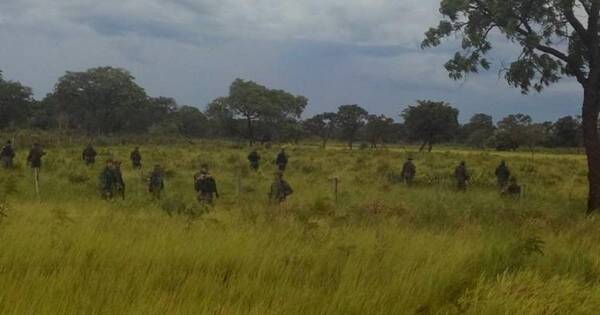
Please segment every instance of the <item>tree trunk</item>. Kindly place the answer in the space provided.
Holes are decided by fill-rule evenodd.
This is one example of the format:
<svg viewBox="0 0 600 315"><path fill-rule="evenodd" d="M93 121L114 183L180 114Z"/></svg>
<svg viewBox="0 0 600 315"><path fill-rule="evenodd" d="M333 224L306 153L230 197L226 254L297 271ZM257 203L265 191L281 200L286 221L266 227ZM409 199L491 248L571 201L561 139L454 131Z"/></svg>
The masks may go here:
<svg viewBox="0 0 600 315"><path fill-rule="evenodd" d="M323 138L322 141L322 148L325 149L327 144L327 138Z"/></svg>
<svg viewBox="0 0 600 315"><path fill-rule="evenodd" d="M250 146L253 146L254 144L254 138L253 131L252 120L250 116L247 116L247 126L249 142Z"/></svg>
<svg viewBox="0 0 600 315"><path fill-rule="evenodd" d="M599 101L600 103L599 92L595 84L591 84L584 88L584 102L582 112L584 143L588 164L588 178L589 186L588 205L587 209L589 214L600 209L600 140L598 131Z"/></svg>
<svg viewBox="0 0 600 315"><path fill-rule="evenodd" d="M425 148L428 142L426 141L424 141L419 151L420 152L424 151Z"/></svg>
<svg viewBox="0 0 600 315"><path fill-rule="evenodd" d="M428 152L432 152L433 143L430 141L428 143Z"/></svg>

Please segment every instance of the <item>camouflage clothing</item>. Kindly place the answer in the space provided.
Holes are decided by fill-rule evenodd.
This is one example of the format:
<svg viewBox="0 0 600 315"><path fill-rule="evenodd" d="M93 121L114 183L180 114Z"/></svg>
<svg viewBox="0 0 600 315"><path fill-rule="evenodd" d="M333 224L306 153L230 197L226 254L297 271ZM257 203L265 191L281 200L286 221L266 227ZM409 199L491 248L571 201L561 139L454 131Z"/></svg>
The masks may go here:
<svg viewBox="0 0 600 315"><path fill-rule="evenodd" d="M157 198L160 198L160 194L164 188L163 171L159 169L155 169L151 174L149 178L149 192L154 196Z"/></svg>
<svg viewBox="0 0 600 315"><path fill-rule="evenodd" d="M27 156L27 161L31 168L41 168L42 164L42 157L46 154L41 146L36 144L30 151L28 157Z"/></svg>
<svg viewBox="0 0 600 315"><path fill-rule="evenodd" d="M261 157L258 153L257 151L254 151L250 153L247 158L250 164L250 167L256 171L258 171L260 163Z"/></svg>
<svg viewBox="0 0 600 315"><path fill-rule="evenodd" d="M468 182L470 179L470 174L469 174L465 164L463 161L455 170L455 177L457 182L457 186L459 190L463 190L463 191L467 189Z"/></svg>
<svg viewBox="0 0 600 315"><path fill-rule="evenodd" d="M136 148L130 155L130 160L131 158L133 168L135 169L139 169L142 167L141 160L142 162L142 157L140 151L139 153L139 149Z"/></svg>
<svg viewBox="0 0 600 315"><path fill-rule="evenodd" d="M495 172L496 178L497 178L497 182L500 188L504 188L508 185L511 174L511 173L505 162L503 161L497 168Z"/></svg>
<svg viewBox="0 0 600 315"><path fill-rule="evenodd" d="M276 164L278 167L279 171L285 171L286 168L288 163L288 158L285 152L282 150L278 155L276 159Z"/></svg>
<svg viewBox="0 0 600 315"><path fill-rule="evenodd" d="M197 197L199 201L203 203L212 204L215 196L219 199L219 194L217 188L216 180L207 172L201 172L195 175L195 189L197 193Z"/></svg>
<svg viewBox="0 0 600 315"><path fill-rule="evenodd" d="M401 174L403 180L407 185L411 185L413 181L416 174L416 167L412 161L413 160L408 160L408 161L404 163L403 168Z"/></svg>
<svg viewBox="0 0 600 315"><path fill-rule="evenodd" d="M88 145L84 150L82 154L82 159L85 163L85 164L89 166L94 164L96 159L97 153L91 145Z"/></svg>
<svg viewBox="0 0 600 315"><path fill-rule="evenodd" d="M122 173L120 165L120 161L116 166L114 172L115 172L116 184L116 193L123 199L125 199L125 183L123 179Z"/></svg>
<svg viewBox="0 0 600 315"><path fill-rule="evenodd" d="M273 202L281 203L285 201L289 195L293 194L293 190L289 184L282 178L278 178L272 183L269 195L269 199Z"/></svg>
<svg viewBox="0 0 600 315"><path fill-rule="evenodd" d="M0 152L0 157L2 164L4 168L12 168L13 166L13 160L15 156L15 153L13 148L12 147L11 143L7 143L2 149Z"/></svg>
<svg viewBox="0 0 600 315"><path fill-rule="evenodd" d="M118 175L117 175L116 171L113 166L107 166L101 173L99 177L101 196L105 199L112 199L115 195L117 188Z"/></svg>

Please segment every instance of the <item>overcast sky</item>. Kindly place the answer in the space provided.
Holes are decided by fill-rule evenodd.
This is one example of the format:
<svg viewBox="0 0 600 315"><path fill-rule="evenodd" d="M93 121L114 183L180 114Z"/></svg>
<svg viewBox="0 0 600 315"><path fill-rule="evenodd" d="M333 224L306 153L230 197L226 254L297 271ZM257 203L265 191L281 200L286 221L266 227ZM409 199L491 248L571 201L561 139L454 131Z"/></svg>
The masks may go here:
<svg viewBox="0 0 600 315"><path fill-rule="evenodd" d="M373 113L382 113L397 119L402 109L420 99L444 100L460 109L462 122L478 112L490 113L496 120L507 114L519 112L529 114L537 121L552 120L565 115L578 115L581 101L581 90L573 80L567 79L540 95L522 96L519 90L508 87L496 70L458 82L450 80L443 68L445 61L452 56L456 43L447 43L444 47L422 51L419 46L425 30L439 19L438 10L439 0L94 0L0 0L0 66L6 79L17 80L33 88L37 99L41 98L52 89L57 79L67 71L80 71L88 68L107 65L122 67L130 71L151 96L168 96L176 98L179 103L203 108L210 100L227 94L229 84L238 77L306 96L310 99L307 115L335 109L342 104L359 104ZM492 58L497 66L510 61L516 51L506 43L497 42L498 51Z"/></svg>

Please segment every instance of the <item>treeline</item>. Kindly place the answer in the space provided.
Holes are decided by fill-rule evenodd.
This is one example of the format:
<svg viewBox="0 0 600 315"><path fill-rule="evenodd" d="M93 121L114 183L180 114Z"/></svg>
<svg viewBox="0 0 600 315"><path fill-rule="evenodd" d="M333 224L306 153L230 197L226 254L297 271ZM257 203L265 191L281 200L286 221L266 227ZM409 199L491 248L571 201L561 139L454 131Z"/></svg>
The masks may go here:
<svg viewBox="0 0 600 315"><path fill-rule="evenodd" d="M103 66L82 72L68 72L58 80L52 92L41 100L34 100L32 90L18 82L5 80L0 71L0 130L29 129L76 133L91 137L142 134L191 138L245 139L251 142L295 142L309 138L319 139L324 147L331 140L344 141L351 148L357 143L375 148L394 143L420 143L423 150L430 150L437 143L455 143L480 148L494 148L500 150L515 150L521 147L581 147L581 122L579 118L567 116L554 122L534 123L531 117L523 114L508 115L495 124L491 116L477 113L464 126L458 123L459 110L444 102L418 101L401 112L402 123L384 115L371 114L359 105L341 105L336 112L321 113L306 119L302 118L309 99L282 90L270 89L254 82L237 79L231 84L228 95L215 99L202 111L194 106L180 105L171 97L150 97L127 70Z"/></svg>

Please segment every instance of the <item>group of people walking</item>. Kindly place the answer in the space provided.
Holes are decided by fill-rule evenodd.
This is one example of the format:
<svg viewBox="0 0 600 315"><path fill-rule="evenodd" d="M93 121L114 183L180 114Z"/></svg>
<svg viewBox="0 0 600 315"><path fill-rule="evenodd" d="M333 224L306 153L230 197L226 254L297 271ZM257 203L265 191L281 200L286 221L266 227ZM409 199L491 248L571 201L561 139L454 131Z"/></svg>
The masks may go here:
<svg viewBox="0 0 600 315"><path fill-rule="evenodd" d="M522 188L518 183L516 177L511 176L511 172L505 161L501 161L500 165L496 168L495 173L498 185L501 190L501 194L503 195L516 197L522 195ZM454 171L454 176L456 183L457 189L461 191L466 191L471 177L470 172L469 172L465 161L461 161ZM413 183L417 170L412 158L410 156L403 166L401 173L402 181L410 187Z"/></svg>
<svg viewBox="0 0 600 315"><path fill-rule="evenodd" d="M105 199L112 199L116 197L125 198L125 184L121 169L122 164L119 160L109 159L99 177L101 197ZM277 170L268 195L270 201L274 203L282 203L293 193L293 189L284 178L289 159L283 147L274 160ZM193 178L198 201L202 203L212 205L215 199L220 197L215 178L210 174L208 164L203 164ZM522 189L508 167L505 161L502 161L495 171L497 182L502 194L508 196L521 196ZM164 181L165 173L160 165L156 164L150 174L145 178L148 184L148 191L154 198L159 199L165 187ZM454 176L458 190L463 191L467 190L471 176L467 168L466 162L462 161L454 170ZM28 153L27 162L31 168L38 170L42 164L42 157L46 154L41 145L36 142ZM409 157L403 166L401 173L402 181L409 186L413 185L417 170L412 157ZM16 155L11 142L7 142L0 152L0 160L3 168L12 168L14 159ZM86 166L94 165L98 154L90 143L82 152L82 159ZM129 156L133 170L142 170L142 157L139 147L135 147ZM261 165L261 156L255 148L247 157L250 169L258 172Z"/></svg>

